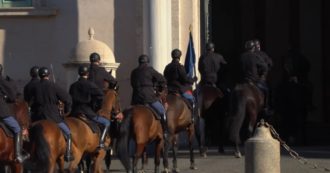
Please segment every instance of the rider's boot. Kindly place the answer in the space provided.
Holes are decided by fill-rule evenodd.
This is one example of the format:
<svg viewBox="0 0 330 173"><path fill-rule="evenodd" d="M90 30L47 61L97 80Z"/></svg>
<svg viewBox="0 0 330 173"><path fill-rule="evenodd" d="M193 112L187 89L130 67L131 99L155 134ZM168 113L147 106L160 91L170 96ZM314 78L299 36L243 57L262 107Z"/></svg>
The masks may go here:
<svg viewBox="0 0 330 173"><path fill-rule="evenodd" d="M68 162L74 160L74 158L72 154L72 140L71 135L67 135L69 136L66 136L67 146L66 145L66 150L64 158L64 160Z"/></svg>
<svg viewBox="0 0 330 173"><path fill-rule="evenodd" d="M108 126L104 126L106 127L104 128L102 133L100 137L99 144L98 148L101 149L105 148L105 143L104 145L105 139L105 138L109 130L110 126L109 124Z"/></svg>
<svg viewBox="0 0 330 173"><path fill-rule="evenodd" d="M24 154L22 154L22 136L21 132L16 134L15 135L14 139L15 145L15 155L16 161L20 162L18 163L23 163L24 161L30 157L30 155L28 153Z"/></svg>

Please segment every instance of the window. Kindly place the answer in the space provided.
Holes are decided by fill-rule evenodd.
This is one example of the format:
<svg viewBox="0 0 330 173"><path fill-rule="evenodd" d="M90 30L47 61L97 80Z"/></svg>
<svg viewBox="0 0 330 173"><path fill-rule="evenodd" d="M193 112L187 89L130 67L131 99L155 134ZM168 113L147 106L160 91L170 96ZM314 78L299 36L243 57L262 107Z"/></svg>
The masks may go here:
<svg viewBox="0 0 330 173"><path fill-rule="evenodd" d="M32 5L32 0L0 0L0 7L6 8L13 7L31 7Z"/></svg>

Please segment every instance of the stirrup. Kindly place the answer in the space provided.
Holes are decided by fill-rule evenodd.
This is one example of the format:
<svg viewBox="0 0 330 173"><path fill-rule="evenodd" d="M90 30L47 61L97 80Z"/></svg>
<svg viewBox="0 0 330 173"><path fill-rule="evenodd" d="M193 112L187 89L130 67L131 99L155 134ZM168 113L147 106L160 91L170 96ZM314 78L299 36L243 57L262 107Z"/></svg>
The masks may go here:
<svg viewBox="0 0 330 173"><path fill-rule="evenodd" d="M70 153L71 154L66 153L64 157L64 160L67 162L73 161L74 159L73 155Z"/></svg>
<svg viewBox="0 0 330 173"><path fill-rule="evenodd" d="M26 160L30 158L30 156L27 152L25 155L22 154L18 156L16 156L15 161L20 162L18 163L22 163Z"/></svg>

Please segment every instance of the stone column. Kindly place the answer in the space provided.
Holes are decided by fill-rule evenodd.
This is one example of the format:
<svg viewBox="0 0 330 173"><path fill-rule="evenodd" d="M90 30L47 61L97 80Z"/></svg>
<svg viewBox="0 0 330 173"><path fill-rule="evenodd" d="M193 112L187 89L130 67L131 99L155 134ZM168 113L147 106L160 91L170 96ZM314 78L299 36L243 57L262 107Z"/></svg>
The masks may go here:
<svg viewBox="0 0 330 173"><path fill-rule="evenodd" d="M151 61L151 65L158 71L162 73L167 63L169 63L170 56L171 50L171 43L172 39L170 25L171 27L171 1L167 0L153 0L149 2L149 7L150 15L149 13L150 21L150 33L149 50L149 54Z"/></svg>

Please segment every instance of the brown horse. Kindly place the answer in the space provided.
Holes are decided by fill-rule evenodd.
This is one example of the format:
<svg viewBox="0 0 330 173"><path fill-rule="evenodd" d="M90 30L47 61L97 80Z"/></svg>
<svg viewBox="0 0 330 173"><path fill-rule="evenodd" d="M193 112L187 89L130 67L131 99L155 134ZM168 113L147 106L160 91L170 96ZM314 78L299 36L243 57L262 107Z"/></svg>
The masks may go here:
<svg viewBox="0 0 330 173"><path fill-rule="evenodd" d="M15 161L15 160L14 139L10 137L7 136L4 130L0 127L0 165L3 166L7 165L9 166L12 173L19 173L23 172L23 165ZM30 121L28 113L28 106L26 102L23 99L19 98L15 103L11 104L10 103L10 108L12 115L14 115L16 119L20 125L22 129L23 134L23 138L27 139L26 138L28 133L27 132L28 126L29 128Z"/></svg>
<svg viewBox="0 0 330 173"><path fill-rule="evenodd" d="M215 140L218 144L219 150L223 150L225 114L228 112L227 109L228 106L226 104L228 103L223 92L215 86L207 85L205 85L194 91L197 99L197 105L198 111L198 115L197 120L195 125L196 131L197 140L199 144L201 157L208 157L206 153L207 149L205 138L214 142ZM215 135L213 133L216 131ZM220 136L219 134L220 131Z"/></svg>
<svg viewBox="0 0 330 173"><path fill-rule="evenodd" d="M167 112L167 120L169 132L169 137L170 146L166 146L165 144L164 158L164 162L165 172L168 172L168 152L169 148L171 145L173 154L173 172L178 172L177 162L178 142L178 133L182 131L186 131L188 135L189 142L190 156L190 169L196 169L194 161L193 146L193 141L195 133L194 125L192 121L192 112L189 108L187 104L183 99L182 97L176 94L168 94L166 98L166 101L168 105Z"/></svg>
<svg viewBox="0 0 330 173"><path fill-rule="evenodd" d="M240 83L235 86L233 93L232 91L230 113L231 123L230 127L229 138L231 141L235 143L235 156L240 159L241 155L239 148L239 144L241 143L241 137L240 133L245 132L245 138L250 137L252 134L257 121L258 116L264 104L264 97L260 89L258 89L256 85L252 83ZM245 126L247 126L248 131L243 131Z"/></svg>
<svg viewBox="0 0 330 173"><path fill-rule="evenodd" d="M66 142L61 131L55 123L46 120L42 120L33 125L31 131L33 142L33 152L32 156L39 169L35 169L34 172L43 172L54 173L56 166L56 162L58 165L61 173L64 171L64 158L63 158L66 148ZM103 172L101 164L105 155L105 150L97 150L100 134L94 133L87 124L78 118L73 117L69 117L64 119L71 131L72 137L72 149L74 157L74 160L69 163L69 172L75 172L84 153L92 156L93 163L92 168L94 173ZM105 117L110 120L111 114L115 112L117 115L120 111L120 106L117 91L110 89L105 92L105 98L102 106L98 114ZM105 142L107 147L110 143L110 137Z"/></svg>
<svg viewBox="0 0 330 173"><path fill-rule="evenodd" d="M124 119L121 124L119 136L117 143L117 148L118 156L125 168L127 172L132 173L130 172L136 173L138 160L144 152L147 145L152 142L156 142L155 153L155 172L158 173L160 172L159 166L160 164L160 157L164 142L163 139L163 131L159 120L156 119L156 115L149 107L142 105L135 105L130 108L126 109L123 113L124 115ZM133 161L133 170L130 163L128 146L130 138L134 139L136 148Z"/></svg>

